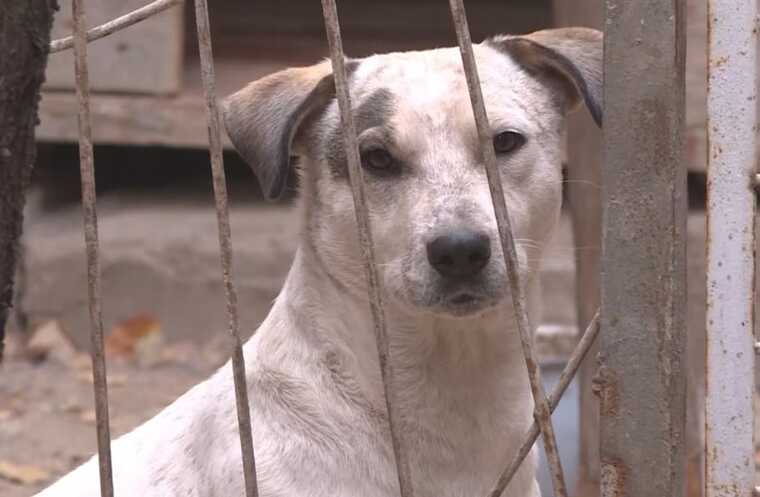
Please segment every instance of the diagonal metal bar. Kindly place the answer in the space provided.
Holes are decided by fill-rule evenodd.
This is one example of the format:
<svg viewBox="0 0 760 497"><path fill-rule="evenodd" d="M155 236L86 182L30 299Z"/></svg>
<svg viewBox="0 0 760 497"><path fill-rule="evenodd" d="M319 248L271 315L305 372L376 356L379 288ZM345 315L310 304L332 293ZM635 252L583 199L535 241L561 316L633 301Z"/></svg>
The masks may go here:
<svg viewBox="0 0 760 497"><path fill-rule="evenodd" d="M184 2L184 0L155 0L155 1L119 17L86 31L86 39L88 43L107 36L146 19L152 16L169 9ZM50 53L55 53L69 49L74 46L74 37L71 36L54 40L50 42Z"/></svg>
<svg viewBox="0 0 760 497"><path fill-rule="evenodd" d="M463 0L449 0L450 7L467 81L474 116L488 180L512 297L513 304L535 405L534 416L541 430L555 493L557 497L567 497L567 491L560 460L549 406L542 382L540 370L532 345L532 335L526 307L524 290L519 280L518 261L510 220L492 143L492 132L488 121L470 36Z"/></svg>
<svg viewBox="0 0 760 497"><path fill-rule="evenodd" d="M207 0L195 0L195 10L202 78L208 122L209 146L219 236L220 254L225 292L229 331L232 347L232 364L239 432L241 447L246 497L258 497L258 492L249 403L244 360L239 332L239 322L237 308L237 292L232 280L232 258L231 233L225 171L223 161L219 113L216 96L215 80Z"/></svg>
<svg viewBox="0 0 760 497"><path fill-rule="evenodd" d="M76 93L79 106L78 113L80 170L81 179L84 234L86 249L90 327L91 331L91 351L94 391L100 484L102 497L114 497L113 486L108 398L104 349L102 318L98 231L96 204L96 191L90 110L86 31L86 20L84 0L73 0L72 7L74 26L74 46Z"/></svg>
<svg viewBox="0 0 760 497"><path fill-rule="evenodd" d="M599 322L600 312L597 310L563 370L558 381L549 397L549 409L553 413L596 339L600 330ZM500 497L531 450L540 433L540 426L535 421L526 434L522 443L514 457L502 473L490 493L490 497Z"/></svg>
<svg viewBox="0 0 760 497"><path fill-rule="evenodd" d="M401 497L413 497L413 492L409 462L399 436L399 428L400 414L395 390L392 385L393 377L393 369L390 357L385 314L383 309L381 284L378 276L365 193L355 126L353 120L339 22L335 0L322 0L322 7L329 46L340 113L350 181L353 197L358 229L359 240L363 253L368 284L369 300L377 346L393 451L396 464Z"/></svg>

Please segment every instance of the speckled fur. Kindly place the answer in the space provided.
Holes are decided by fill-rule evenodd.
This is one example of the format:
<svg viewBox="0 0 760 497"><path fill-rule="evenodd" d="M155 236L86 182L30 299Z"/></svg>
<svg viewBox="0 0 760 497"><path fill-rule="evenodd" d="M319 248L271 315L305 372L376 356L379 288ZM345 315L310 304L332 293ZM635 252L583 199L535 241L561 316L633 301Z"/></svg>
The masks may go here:
<svg viewBox="0 0 760 497"><path fill-rule="evenodd" d="M350 78L353 102L368 115L357 119L361 143L380 142L393 153L403 172L393 178L365 174L370 215L385 300L396 386L400 400L402 441L410 456L415 497L469 497L486 495L532 421L532 400L505 278L505 271L458 49L376 55L353 63ZM227 100L225 118L232 141L256 170L268 195L277 197L292 155L299 155L304 226L301 243L285 285L264 323L244 347L261 497L390 497L398 493L351 195L342 160L337 106L331 92L329 64L323 63L309 68L288 70L253 83ZM589 30L562 30L534 34L534 41L561 51L564 58L580 68L576 73L541 67L542 55L528 52L528 64L502 49L504 38L474 47L493 133L506 129L518 130L528 139L522 149L498 160L519 251L521 278L533 291L543 247L554 231L561 205L561 140L565 111L601 86L601 36ZM243 497L244 491L230 366L226 365L208 380L196 386L153 419L112 443L117 497ZM493 255L481 278L460 284L478 297L466 308L451 304L452 285L442 280L426 261L425 243L435 236L465 225L491 236ZM98 495L97 461L93 459L39 495L46 497L89 497ZM535 474L536 457L532 453L505 493L506 497L539 497ZM571 80L579 74L591 80L580 82Z"/></svg>

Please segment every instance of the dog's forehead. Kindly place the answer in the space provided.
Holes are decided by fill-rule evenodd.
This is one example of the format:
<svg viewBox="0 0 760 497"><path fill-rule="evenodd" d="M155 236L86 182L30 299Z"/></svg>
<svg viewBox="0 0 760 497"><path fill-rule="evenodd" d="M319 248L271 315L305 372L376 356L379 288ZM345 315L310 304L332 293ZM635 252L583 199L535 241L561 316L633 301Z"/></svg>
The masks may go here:
<svg viewBox="0 0 760 497"><path fill-rule="evenodd" d="M374 55L361 60L352 77L352 93L357 104L375 99L380 95L393 100L396 112L409 112L450 122L451 116L461 116L463 123L471 119L470 100L459 48L441 48L432 50L401 52ZM486 45L474 45L473 47L484 97L492 121L511 121L530 128L530 123L541 116L539 107L545 102L546 89L530 76L510 57Z"/></svg>

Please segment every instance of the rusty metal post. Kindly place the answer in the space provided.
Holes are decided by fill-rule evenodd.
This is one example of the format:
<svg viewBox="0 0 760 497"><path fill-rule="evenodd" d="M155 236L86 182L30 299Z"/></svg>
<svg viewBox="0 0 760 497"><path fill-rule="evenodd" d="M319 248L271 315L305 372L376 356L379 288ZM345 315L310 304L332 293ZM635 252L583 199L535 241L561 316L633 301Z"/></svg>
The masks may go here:
<svg viewBox="0 0 760 497"><path fill-rule="evenodd" d="M237 305L237 293L232 278L232 257L231 232L221 136L220 118L216 96L214 67L211 40L208 6L206 0L195 0L195 9L202 80L208 123L209 149L218 228L218 234L220 249L220 258L225 292L228 321L228 330L231 341L231 358L242 460L246 497L258 497L258 491L249 402L244 359L239 331L239 323Z"/></svg>
<svg viewBox="0 0 760 497"><path fill-rule="evenodd" d="M385 315L382 300L382 289L375 258L373 241L361 167L356 128L354 124L338 15L335 0L322 0L322 7L335 83L336 95L339 107L344 141L357 224L360 245L362 249L368 286L369 305L372 317L383 386L393 452L396 465L400 493L401 497L413 497L413 490L410 465L399 432L400 413L398 409L397 393L393 385L393 366L390 354Z"/></svg>
<svg viewBox="0 0 760 497"><path fill-rule="evenodd" d="M91 349L95 404L97 438L101 493L101 497L114 497L110 441L109 414L102 318L98 231L96 207L96 192L89 94L89 83L87 57L86 18L83 0L74 0L72 5L74 24L74 46L76 91L79 104L78 122L79 128L79 149L84 231L86 250L89 306L91 335Z"/></svg>
<svg viewBox="0 0 760 497"><path fill-rule="evenodd" d="M685 63L684 0L606 0L604 164L602 175L603 243L601 290L602 322L599 381L601 423L601 484L603 497L680 497L684 493L686 361L686 170L684 161Z"/></svg>
<svg viewBox="0 0 760 497"><path fill-rule="evenodd" d="M754 292L755 194L754 189L757 116L757 78L758 6L755 0L708 0L708 106L707 129L708 142L707 235L707 271L705 441L705 497L735 497L751 495L755 474L753 414L754 378Z"/></svg>

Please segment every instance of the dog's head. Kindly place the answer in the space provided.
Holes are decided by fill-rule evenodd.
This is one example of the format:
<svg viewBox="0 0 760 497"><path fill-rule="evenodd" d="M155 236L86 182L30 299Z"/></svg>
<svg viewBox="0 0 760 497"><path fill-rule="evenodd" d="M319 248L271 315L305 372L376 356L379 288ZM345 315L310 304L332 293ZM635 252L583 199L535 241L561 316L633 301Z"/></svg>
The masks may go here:
<svg viewBox="0 0 760 497"><path fill-rule="evenodd" d="M455 47L428 51L384 54L347 62L349 82L377 260L387 299L414 310L453 316L472 316L498 304L508 293L504 265L492 205L459 51ZM602 34L594 30L573 28L541 31L525 36L497 36L474 47L502 183L518 248L522 281L535 273L543 246L553 230L561 207L561 141L565 113L584 101L598 124L601 120L602 76ZM297 157L307 212L306 242L334 279L351 290L364 289L364 274L331 65L325 62L310 67L285 70L254 82L225 100L224 119L232 143L255 171L267 197L280 197Z"/></svg>

